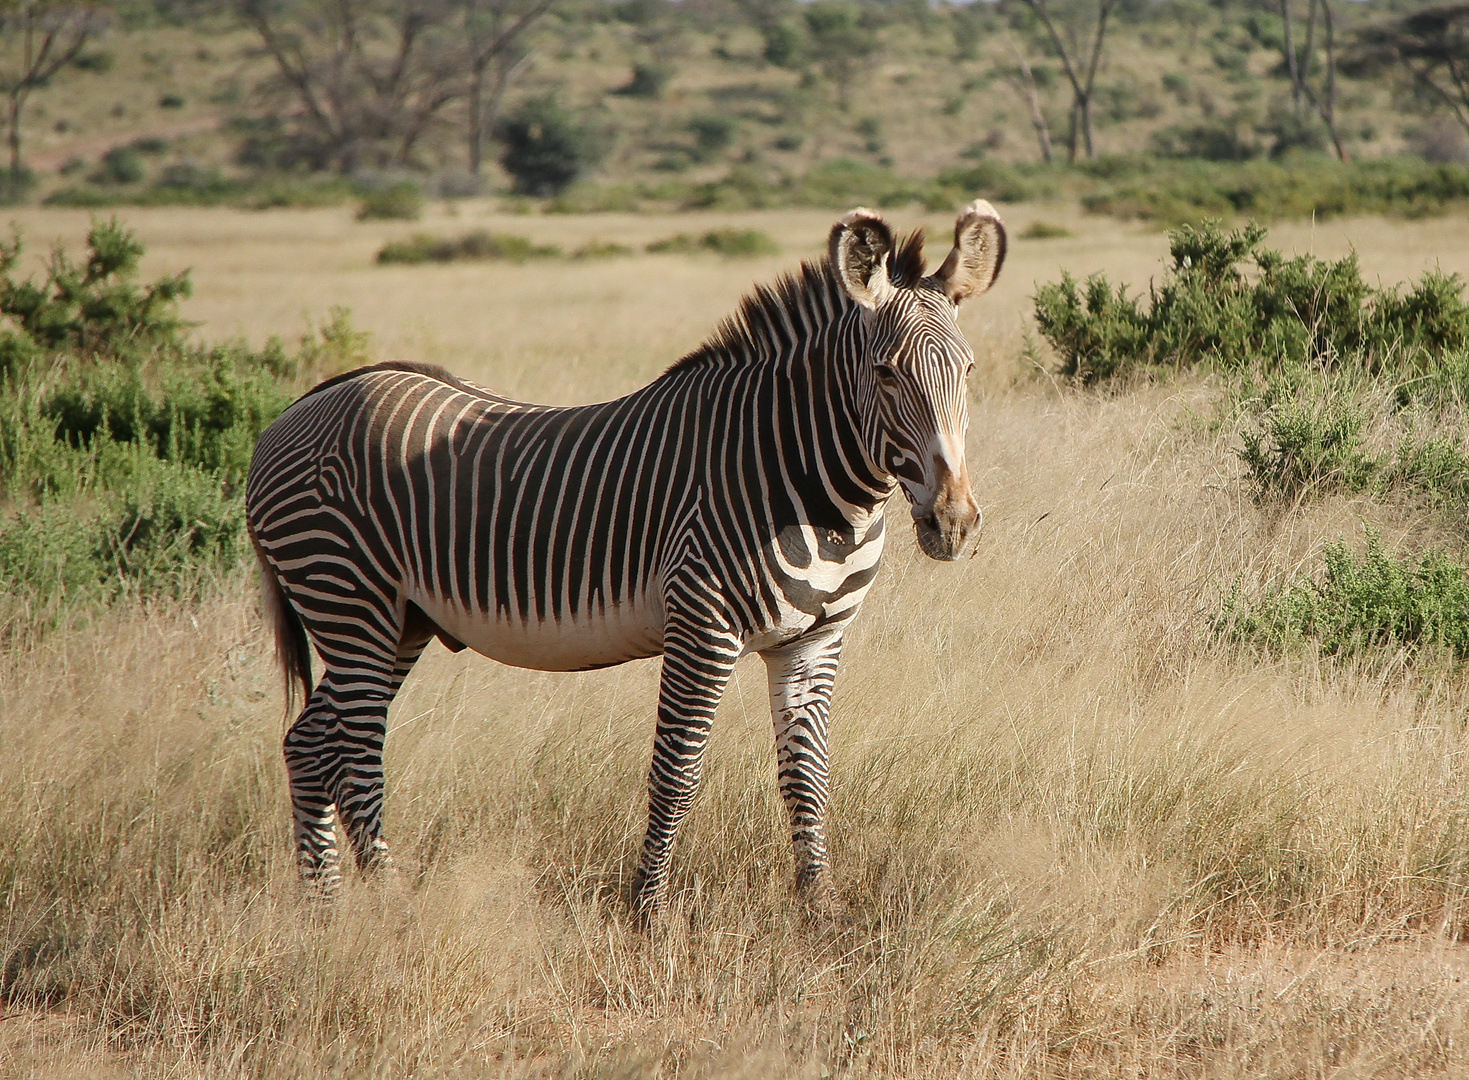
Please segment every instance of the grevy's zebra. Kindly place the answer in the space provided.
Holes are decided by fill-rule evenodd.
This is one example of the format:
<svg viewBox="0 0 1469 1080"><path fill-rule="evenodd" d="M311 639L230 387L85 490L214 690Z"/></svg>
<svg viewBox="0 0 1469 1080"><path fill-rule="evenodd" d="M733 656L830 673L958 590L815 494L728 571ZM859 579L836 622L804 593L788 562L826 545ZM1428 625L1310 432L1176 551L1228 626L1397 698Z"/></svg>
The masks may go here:
<svg viewBox="0 0 1469 1080"><path fill-rule="evenodd" d="M714 711L738 656L759 651L768 667L781 793L790 815L799 889L821 908L834 901L823 830L828 794L827 721L842 636L873 580L882 548L884 505L899 486L909 500L921 549L935 559L956 559L981 521L965 467L966 376L974 360L957 324L957 304L992 285L1005 255L1005 230L990 204L976 200L956 220L954 249L936 273L925 277L921 233L897 243L883 218L863 208L847 214L831 231L829 258L750 296L708 342L643 389L606 403L562 409L511 401L427 365L380 364L325 381L294 404L261 436L251 463L246 503L291 697L298 681L309 699L284 739L300 871L328 893L340 880L332 819L338 814L364 871L388 860L381 834L382 749L389 703L431 637L514 665L545 670L589 669L664 654L649 790L649 820L635 892L645 909L662 906L674 832L693 799ZM321 682L311 689L310 645L326 664Z"/></svg>

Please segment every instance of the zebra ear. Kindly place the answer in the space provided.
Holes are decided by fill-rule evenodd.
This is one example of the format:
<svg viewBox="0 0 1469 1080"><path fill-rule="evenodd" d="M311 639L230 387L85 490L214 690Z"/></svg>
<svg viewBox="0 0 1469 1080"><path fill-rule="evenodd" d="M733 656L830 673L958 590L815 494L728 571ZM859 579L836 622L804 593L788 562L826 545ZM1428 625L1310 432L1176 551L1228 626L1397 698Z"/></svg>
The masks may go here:
<svg viewBox="0 0 1469 1080"><path fill-rule="evenodd" d="M894 247L894 239L888 224L874 211L859 207L844 216L832 229L829 240L830 260L835 273L843 288L852 299L867 309L875 309L895 291L888 277L888 259Z"/></svg>
<svg viewBox="0 0 1469 1080"><path fill-rule="evenodd" d="M991 204L984 200L975 200L962 210L956 221L954 247L934 277L940 286L955 304L989 289L998 276L1006 254L1006 232L1000 217Z"/></svg>

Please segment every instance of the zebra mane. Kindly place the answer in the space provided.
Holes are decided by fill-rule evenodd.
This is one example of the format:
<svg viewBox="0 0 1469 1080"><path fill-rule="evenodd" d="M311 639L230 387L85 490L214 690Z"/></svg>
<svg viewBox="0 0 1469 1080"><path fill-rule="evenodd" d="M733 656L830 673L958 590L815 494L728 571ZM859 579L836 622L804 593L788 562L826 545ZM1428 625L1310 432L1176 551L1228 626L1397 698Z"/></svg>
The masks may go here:
<svg viewBox="0 0 1469 1080"><path fill-rule="evenodd" d="M798 334L837 319L853 305L839 284L828 256L816 261L804 260L796 273L784 273L771 285L758 284L743 298L734 314L724 319L705 342L670 366L666 373L683 371L719 362L750 363L790 346L793 328ZM927 267L924 255L924 230L920 228L899 239L889 258L888 278L896 288L912 288L925 276Z"/></svg>

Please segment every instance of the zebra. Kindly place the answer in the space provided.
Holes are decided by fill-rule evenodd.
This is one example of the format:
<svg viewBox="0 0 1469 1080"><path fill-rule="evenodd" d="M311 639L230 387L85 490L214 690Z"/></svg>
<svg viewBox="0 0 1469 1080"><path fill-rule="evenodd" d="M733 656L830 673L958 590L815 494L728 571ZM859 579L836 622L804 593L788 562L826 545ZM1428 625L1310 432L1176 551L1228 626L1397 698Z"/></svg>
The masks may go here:
<svg viewBox="0 0 1469 1080"><path fill-rule="evenodd" d="M706 342L638 391L598 404L558 408L511 400L430 365L387 361L326 379L290 406L263 432L253 452L246 488L247 519L286 686L288 719L298 690L305 704L283 738L299 873L308 886L330 897L342 879L335 824L340 822L362 873L392 865L382 833L383 749L389 704L430 640L533 670L588 670L662 654L662 669L648 786L648 824L631 891L633 907L647 914L666 910L672 844L696 792L715 710L738 658L756 652L766 662L781 796L790 824L798 895L819 911L839 910L826 845L829 708L843 637L874 580L884 543L886 503L901 488L923 553L937 560L956 560L978 534L982 520L965 465L966 380L975 360L957 321L958 304L992 286L1004 260L1007 234L994 207L976 199L956 219L953 249L935 273L926 273L922 229L898 239L878 212L857 207L830 231L827 256L752 291ZM326 670L312 688L312 647Z"/></svg>

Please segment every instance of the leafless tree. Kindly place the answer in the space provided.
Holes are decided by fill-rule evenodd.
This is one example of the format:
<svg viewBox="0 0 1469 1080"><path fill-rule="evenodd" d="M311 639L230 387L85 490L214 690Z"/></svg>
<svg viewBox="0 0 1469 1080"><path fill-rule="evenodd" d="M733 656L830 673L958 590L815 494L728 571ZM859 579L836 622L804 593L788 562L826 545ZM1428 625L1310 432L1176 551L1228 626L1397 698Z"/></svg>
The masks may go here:
<svg viewBox="0 0 1469 1080"><path fill-rule="evenodd" d="M266 53L276 62L275 86L295 100L297 120L322 147L326 159L343 172L365 165L407 165L429 129L465 91L463 38L454 28L452 0L235 0L238 12L259 35Z"/></svg>
<svg viewBox="0 0 1469 1080"><path fill-rule="evenodd" d="M1469 4L1461 1L1452 3L1432 5L1391 19L1363 26L1355 35L1344 59L1351 69L1369 73L1386 69L1398 69L1418 89L1445 106L1465 132L1469 134Z"/></svg>
<svg viewBox="0 0 1469 1080"><path fill-rule="evenodd" d="M1031 122L1037 138L1043 162L1051 164L1053 155L1048 124L1042 109L1032 69L1025 55L1012 41L1010 47L1016 59L1016 67L1004 69L1004 77L1021 95L1028 108Z"/></svg>
<svg viewBox="0 0 1469 1080"><path fill-rule="evenodd" d="M0 36L5 40L0 69L0 87L6 95L10 175L14 178L22 174L21 123L24 110L32 93L49 82L62 68L76 59L87 42L105 28L109 13L105 5L97 2L47 2L43 0L5 0L0 5Z"/></svg>
<svg viewBox="0 0 1469 1080"><path fill-rule="evenodd" d="M505 92L530 59L523 38L552 6L555 0L455 0L465 37L468 81L466 89L468 164L471 172L478 174L482 166L484 138L494 127Z"/></svg>
<svg viewBox="0 0 1469 1080"><path fill-rule="evenodd" d="M1299 52L1295 43L1295 13L1292 8L1292 0L1277 0L1279 13L1283 23L1283 51L1291 87L1293 108L1299 115L1304 99L1326 127L1338 158L1344 162L1350 158L1340 138L1336 119L1337 87L1337 60L1334 17L1329 0L1309 0L1304 30L1304 42ZM1321 26L1323 61L1318 65L1317 34L1318 14Z"/></svg>
<svg viewBox="0 0 1469 1080"><path fill-rule="evenodd" d="M1120 0L1075 0L1061 7L1060 0L1021 0L1038 17L1060 59L1073 93L1068 144L1068 159L1074 162L1083 147L1088 160L1095 157L1091 110L1094 85L1103 52L1108 21Z"/></svg>

